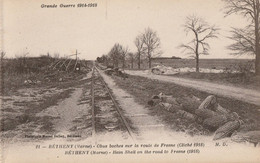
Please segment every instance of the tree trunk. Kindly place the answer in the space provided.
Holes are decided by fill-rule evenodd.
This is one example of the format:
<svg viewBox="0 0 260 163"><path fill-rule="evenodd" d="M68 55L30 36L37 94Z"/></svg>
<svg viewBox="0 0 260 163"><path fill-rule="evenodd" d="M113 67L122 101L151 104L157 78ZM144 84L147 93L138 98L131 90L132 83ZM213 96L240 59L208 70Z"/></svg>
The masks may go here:
<svg viewBox="0 0 260 163"><path fill-rule="evenodd" d="M151 57L149 57L149 70L151 67Z"/></svg>
<svg viewBox="0 0 260 163"><path fill-rule="evenodd" d="M139 51L138 56L138 69L142 68L140 67L141 61L141 55Z"/></svg>
<svg viewBox="0 0 260 163"><path fill-rule="evenodd" d="M259 8L259 1L256 1L256 9L255 13L256 11L255 18L255 48L256 52L255 63L255 74L259 76L260 76L260 47L259 40L260 42L259 23L259 13L260 11L258 10Z"/></svg>
<svg viewBox="0 0 260 163"><path fill-rule="evenodd" d="M255 63L255 74L259 76L260 76L260 59L259 54L260 56L259 51L257 56L256 54Z"/></svg>
<svg viewBox="0 0 260 163"><path fill-rule="evenodd" d="M114 67L118 67L118 60L115 59L114 66Z"/></svg>
<svg viewBox="0 0 260 163"><path fill-rule="evenodd" d="M198 74L199 70L199 56L197 54L196 59L196 71Z"/></svg>
<svg viewBox="0 0 260 163"><path fill-rule="evenodd" d="M197 39L196 44L196 71L198 74L199 70L199 54L198 49L199 47L198 36L196 33L196 41Z"/></svg>
<svg viewBox="0 0 260 163"><path fill-rule="evenodd" d="M122 67L124 71L125 65L125 59L123 59L123 64Z"/></svg>
<svg viewBox="0 0 260 163"><path fill-rule="evenodd" d="M151 56L149 48L148 49L148 58L149 66L149 70L151 67L151 57L153 56Z"/></svg>

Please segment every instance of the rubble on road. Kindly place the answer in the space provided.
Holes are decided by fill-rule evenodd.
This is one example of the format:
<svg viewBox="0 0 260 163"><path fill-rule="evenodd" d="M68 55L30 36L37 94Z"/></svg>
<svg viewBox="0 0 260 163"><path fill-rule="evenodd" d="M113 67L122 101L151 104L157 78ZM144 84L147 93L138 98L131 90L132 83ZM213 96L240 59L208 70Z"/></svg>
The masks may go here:
<svg viewBox="0 0 260 163"><path fill-rule="evenodd" d="M151 67L151 72L158 75L165 74L166 74L170 75L171 73L171 75L179 73L179 72L172 68L173 67L169 67L162 65L158 65L156 66L152 68Z"/></svg>
<svg viewBox="0 0 260 163"><path fill-rule="evenodd" d="M128 78L127 74L124 72L122 72L124 71L118 68L108 68L104 71L105 73L106 74L110 76L118 76L124 78Z"/></svg>
<svg viewBox="0 0 260 163"><path fill-rule="evenodd" d="M27 79L22 83L25 85L34 85L41 84L47 82L64 82L72 80L82 76L86 73L82 71L79 73L69 72L69 73L64 71L50 70L51 71L47 71L42 74L39 74L35 76L31 77L27 77ZM87 72L91 71L90 70L89 68Z"/></svg>
<svg viewBox="0 0 260 163"><path fill-rule="evenodd" d="M38 80L28 80L30 79L24 81L25 86L26 85L35 84L40 84L42 82Z"/></svg>
<svg viewBox="0 0 260 163"><path fill-rule="evenodd" d="M168 67L163 65L158 65L156 66L151 68L150 71L152 73L157 75L161 75L163 74L168 75L172 75L182 73L196 72L196 68L185 67L179 68ZM217 69L211 68L213 69L205 68L200 68L200 72L203 73L224 73L225 71L225 69ZM231 73L237 73L237 71L231 71Z"/></svg>
<svg viewBox="0 0 260 163"><path fill-rule="evenodd" d="M165 95L164 93L160 93L160 94L152 96L152 98L148 101L148 105L169 111L179 118L176 119L176 123L179 124L182 120L187 121L192 124L198 124L202 126L202 128L215 134L214 135L213 140L218 140L226 137L230 137L235 131L242 129L244 123L241 118L236 112L232 112L228 109L221 106L218 102L216 96L212 95L209 96L202 101L201 99L193 95L189 95L177 97L174 97L170 95ZM185 132L194 134L194 129ZM185 129L181 128L177 130L183 131ZM178 126L185 127L182 125L176 125ZM251 132L250 130L245 132Z"/></svg>
<svg viewBox="0 0 260 163"><path fill-rule="evenodd" d="M177 101L176 98L175 98L172 96L168 96L162 93L161 92L158 96L161 100L162 102L171 103L175 103L176 105Z"/></svg>

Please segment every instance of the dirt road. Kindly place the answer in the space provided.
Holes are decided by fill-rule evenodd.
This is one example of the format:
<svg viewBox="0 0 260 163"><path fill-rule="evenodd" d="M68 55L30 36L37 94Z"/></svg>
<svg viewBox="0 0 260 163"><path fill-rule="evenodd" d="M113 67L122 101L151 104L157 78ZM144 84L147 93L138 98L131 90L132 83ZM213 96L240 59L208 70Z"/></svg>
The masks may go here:
<svg viewBox="0 0 260 163"><path fill-rule="evenodd" d="M199 90L225 97L231 98L246 102L260 106L260 92L250 89L240 88L232 86L222 85L219 84L206 82L193 79L189 79L179 78L170 76L154 75L156 74L147 73L147 71L131 71L127 70L126 73L133 75L140 76L167 82L172 82L172 83L187 87L193 88Z"/></svg>

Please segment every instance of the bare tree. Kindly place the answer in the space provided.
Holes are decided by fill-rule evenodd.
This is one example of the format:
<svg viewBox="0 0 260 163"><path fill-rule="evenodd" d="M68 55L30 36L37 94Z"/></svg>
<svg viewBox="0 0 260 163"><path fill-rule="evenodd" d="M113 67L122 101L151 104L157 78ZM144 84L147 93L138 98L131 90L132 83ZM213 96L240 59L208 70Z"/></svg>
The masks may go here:
<svg viewBox="0 0 260 163"><path fill-rule="evenodd" d="M102 58L102 60L107 67L108 67L110 62L111 62L111 58L107 55L103 55Z"/></svg>
<svg viewBox="0 0 260 163"><path fill-rule="evenodd" d="M159 51L160 47L160 39L155 31L154 31L150 28L149 27L145 29L145 31L142 35L142 40L144 43L145 47L144 47L147 52L147 56L149 64L149 68L151 68L151 63L152 57L155 57L160 55L162 53Z"/></svg>
<svg viewBox="0 0 260 163"><path fill-rule="evenodd" d="M2 51L1 54L0 67L0 73L1 78L4 79L2 78L3 76L1 76L2 74L3 75L3 66L4 68L3 64L4 62L3 61L6 54L6 53ZM2 84L2 83L1 82L1 84Z"/></svg>
<svg viewBox="0 0 260 163"><path fill-rule="evenodd" d="M232 36L230 37L228 37L236 42L228 46L228 50L229 49L233 52L230 54L237 55L242 55L244 54L253 55L255 54L254 33L251 29L246 29L232 28L232 32L231 30Z"/></svg>
<svg viewBox="0 0 260 163"><path fill-rule="evenodd" d="M6 54L6 53L2 51L1 54L1 60L0 64L4 63L2 62Z"/></svg>
<svg viewBox="0 0 260 163"><path fill-rule="evenodd" d="M109 58L112 60L113 64L114 67L118 67L120 59L122 58L121 53L122 55L122 45L119 44L118 43L114 44L114 45L108 54Z"/></svg>
<svg viewBox="0 0 260 163"><path fill-rule="evenodd" d="M214 26L215 25L211 26L206 22L202 19L194 15L192 16L188 16L186 19L185 26L184 24L184 29L187 34L190 32L192 32L193 33L195 38L190 42L187 44L182 44L178 47L184 49L184 52L186 52L186 54L190 54L191 56L195 58L196 62L196 72L199 72L199 56L202 55L206 55L210 54L208 52L210 48L210 45L207 43L208 39L217 38L218 31L219 29Z"/></svg>
<svg viewBox="0 0 260 163"><path fill-rule="evenodd" d="M133 69L134 65L135 58L135 54L131 52L130 51L127 55L127 57L131 64L131 69Z"/></svg>
<svg viewBox="0 0 260 163"><path fill-rule="evenodd" d="M126 56L128 52L128 50L129 50L127 46L126 47L122 47L121 51L122 55L121 53L122 59L122 68L124 69L125 68L125 64Z"/></svg>
<svg viewBox="0 0 260 163"><path fill-rule="evenodd" d="M236 52L232 54L254 54L255 56L255 71L256 75L260 75L260 24L259 26L260 18L260 1L258 0L222 0L226 3L225 12L226 16L233 14L239 14L243 16L249 20L250 22L248 26L247 26L243 29L239 29L233 28L232 32L232 36L231 38L236 42L228 47L228 48Z"/></svg>
<svg viewBox="0 0 260 163"><path fill-rule="evenodd" d="M141 67L141 58L144 53L145 48L144 47L144 43L142 35L138 35L135 39L134 43L135 43L136 48L137 46L137 56L138 64L137 62L138 66L138 69L142 68Z"/></svg>

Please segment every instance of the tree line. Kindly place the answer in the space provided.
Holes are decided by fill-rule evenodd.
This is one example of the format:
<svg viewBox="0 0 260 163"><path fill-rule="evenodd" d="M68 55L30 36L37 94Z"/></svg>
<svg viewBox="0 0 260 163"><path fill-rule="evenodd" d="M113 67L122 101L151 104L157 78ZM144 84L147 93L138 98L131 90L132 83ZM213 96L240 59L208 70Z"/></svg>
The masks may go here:
<svg viewBox="0 0 260 163"><path fill-rule="evenodd" d="M133 68L135 60L136 62L137 60L138 69L140 69L142 60L144 59L148 60L149 68L151 68L151 64L152 58L160 55L161 53L160 48L161 42L160 44L160 39L156 31L155 31L148 27L144 31L144 32L140 34L135 38L134 43L136 47L137 51L137 52L134 53L129 51L129 48L118 43L115 43L114 45L108 53L109 54L105 54L101 57L97 57L97 61L106 63L107 65L112 64L113 67L118 67L120 62L121 64L123 69L125 68L126 64L126 60L128 60L131 64L131 68Z"/></svg>
<svg viewBox="0 0 260 163"><path fill-rule="evenodd" d="M225 2L225 6L224 11L226 16L234 14L239 14L248 19L248 24L243 28L237 28L233 27L230 32L231 32L231 36L229 38L235 41L230 45L226 47L231 51L231 55L251 55L255 56L255 74L260 76L260 24L259 26L260 18L260 5L259 0L222 0ZM134 53L129 51L129 48L118 43L114 44L110 51L102 56L97 58L98 61L105 63L108 65L112 63L112 66L117 67L121 62L123 70L125 68L127 59L131 64L131 69L136 61L139 70L141 67L141 63L143 59L147 59L148 63L150 69L151 67L152 58L159 56L162 52L160 47L161 45L160 39L156 31L148 27L144 31L144 32L135 37L134 43L136 47L136 52ZM193 38L190 42L179 45L178 48L182 48L184 53L188 54L195 59L196 63L196 72L199 72L199 61L200 55L209 55L210 46L207 40L218 38L220 28L210 24L201 18L195 15L185 17L187 18L183 26L184 30L187 34L192 34Z"/></svg>

